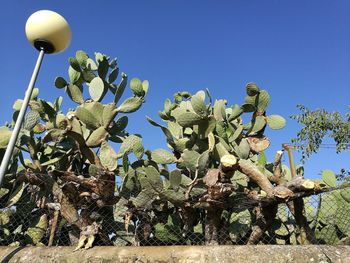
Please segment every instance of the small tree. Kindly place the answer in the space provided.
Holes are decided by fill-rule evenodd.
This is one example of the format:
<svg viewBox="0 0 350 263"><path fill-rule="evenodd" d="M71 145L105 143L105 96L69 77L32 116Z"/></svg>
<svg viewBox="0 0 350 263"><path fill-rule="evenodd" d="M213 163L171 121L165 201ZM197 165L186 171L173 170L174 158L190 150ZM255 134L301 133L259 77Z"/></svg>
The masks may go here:
<svg viewBox="0 0 350 263"><path fill-rule="evenodd" d="M302 154L302 160L303 162L313 154L318 152L323 141L327 137L332 139L336 146L336 152L338 153L350 149L350 113L348 113L344 116L338 112L328 112L323 109L311 110L302 105L297 105L301 112L300 114L292 115L291 118L295 120L304 127L297 133L297 137L291 140L292 142L298 144ZM349 172L342 168L341 173L336 176L343 181L349 181L350 179Z"/></svg>

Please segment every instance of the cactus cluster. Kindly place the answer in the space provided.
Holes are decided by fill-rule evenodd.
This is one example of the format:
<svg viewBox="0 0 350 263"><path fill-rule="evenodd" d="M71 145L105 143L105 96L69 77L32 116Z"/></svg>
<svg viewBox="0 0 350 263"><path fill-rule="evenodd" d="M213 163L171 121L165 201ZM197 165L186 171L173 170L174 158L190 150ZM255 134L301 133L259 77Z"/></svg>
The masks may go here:
<svg viewBox="0 0 350 263"><path fill-rule="evenodd" d="M91 215L98 211L113 214L110 208L117 200L115 193L115 178L119 156L111 142L118 143L123 146L129 141L139 137L130 134L125 130L128 123L128 118L125 114L137 111L141 106L148 91L149 82L135 78L130 81L131 97L122 100L122 96L127 86L128 79L126 73L121 73L120 80L115 84L118 78L119 70L116 59L112 59L106 55L99 53L95 53L95 59L90 58L84 51L78 51L75 57L69 58L68 81L61 77L55 78L55 86L65 91L70 99L79 105L74 109L70 110L65 114L61 111L62 97L57 98L53 103L38 98L39 90L35 87L29 105L29 110L27 114L18 140L16 149L0 192L1 243L12 239L13 235L18 235L21 244L32 243L37 244L41 242L50 222L51 228L66 227L83 231L96 221ZM0 128L1 148L1 156L7 145L22 102L18 99L13 106L14 111L12 123ZM32 218L33 226L25 226L23 218L28 212ZM143 156L143 148L138 148L139 157ZM113 98L111 103L102 103L107 98ZM87 87L89 97L84 97L84 91ZM26 208L23 203L29 203ZM62 220L67 223L61 225ZM42 208L37 211L35 207Z"/></svg>
<svg viewBox="0 0 350 263"><path fill-rule="evenodd" d="M263 241L266 234L275 243L286 244L295 243L304 244L317 242L315 235L316 228L311 225L306 215L312 208L311 204L302 200L298 195L307 196L324 191L330 185L320 182L303 179L303 167L297 167L294 179L289 168L280 162L283 152L277 152L275 163L268 163L264 151L271 143L264 134L265 128L280 129L285 126L285 119L278 115L267 115L266 111L269 104L270 97L267 91L259 89L256 84L250 83L246 86L247 96L244 104L228 106L226 100L217 100L213 102L209 91L199 91L193 95L188 92L181 92L174 94L174 100L165 99L164 110L158 113L164 123L160 124L148 117L150 124L161 129L165 136L169 150L159 149L146 152L147 159L137 161L120 169L124 179L121 204L128 207L125 213L119 213L120 205L115 208L116 220L121 220L126 213L146 229L153 229L154 237L164 241L164 237L169 237L167 242L174 244L194 244L200 240L204 240L206 244L255 244ZM145 238L144 231L140 226L133 229L138 244L153 242L150 234ZM251 115L248 123L244 123L242 115L247 113ZM126 164L130 161L125 157L123 163ZM258 221L266 221L262 225Z"/></svg>
<svg viewBox="0 0 350 263"><path fill-rule="evenodd" d="M287 123L282 116L266 113L271 99L269 93L253 83L246 84L247 96L242 104L229 105L226 99L213 100L209 90L201 90L194 94L185 91L176 93L173 100L165 99L164 110L159 112L162 124L146 116L149 124L162 129L169 149L145 150L140 134L129 134L126 130L128 118L125 114L134 112L140 108L148 91L149 83L135 78L130 81L131 97L121 100L127 85L127 76L122 72L117 85L119 70L116 60L100 53L95 53L95 59L90 58L84 51L78 51L75 57L69 58L69 81L60 76L55 79L55 86L65 91L70 99L78 105L64 114L61 109L62 97L58 98L52 103L38 98L39 89L34 90L15 152L0 190L0 245L7 245L16 240L12 245L41 244L76 245L77 249L91 247L95 240L104 245L191 244L254 244L270 242L280 244L330 242L324 234L328 231L337 231L339 242L349 235L349 225L339 216L333 216L326 209L325 204L332 202L333 206L345 211L349 201L349 188L344 187L341 191L322 194L318 208L311 205L307 198L315 194L326 192L337 186L332 174L326 171L322 181L304 179L302 167L290 168L280 162L284 151L277 152L274 162L268 162L264 152L271 144L264 131L270 129L282 129ZM14 104L13 121L0 128L0 157L4 153L22 101L18 99ZM63 242L62 235L70 242Z"/></svg>

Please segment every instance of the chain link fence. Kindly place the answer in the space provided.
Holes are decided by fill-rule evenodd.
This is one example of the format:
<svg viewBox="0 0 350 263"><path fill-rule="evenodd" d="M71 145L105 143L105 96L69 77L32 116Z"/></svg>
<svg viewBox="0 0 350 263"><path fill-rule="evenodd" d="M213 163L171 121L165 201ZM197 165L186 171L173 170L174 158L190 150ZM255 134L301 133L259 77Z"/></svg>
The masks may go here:
<svg viewBox="0 0 350 263"><path fill-rule="evenodd" d="M80 241L89 242L94 245L107 246L208 245L240 245L249 244L250 240L256 235L256 244L307 244L303 238L306 234L313 244L350 244L350 204L339 194L345 189L332 191L276 205L272 208L274 217L262 217L259 215L265 211L261 204L249 201L241 194L237 193L228 209L209 210L194 203L189 206L178 206L171 202L158 197L149 200L140 193L131 192L127 195L119 196L115 194L114 199L102 200L88 192L80 191L77 198L74 184L64 184L57 188L55 184L51 185L50 191L44 191L42 185L23 182L18 184L10 191L4 188L0 188L0 246L21 246L26 245L57 246L76 246ZM291 207L298 200L302 200L303 214L306 221L303 225L293 216ZM112 182L118 189L118 182ZM66 188L63 195L62 188ZM142 198L146 201L142 204Z"/></svg>

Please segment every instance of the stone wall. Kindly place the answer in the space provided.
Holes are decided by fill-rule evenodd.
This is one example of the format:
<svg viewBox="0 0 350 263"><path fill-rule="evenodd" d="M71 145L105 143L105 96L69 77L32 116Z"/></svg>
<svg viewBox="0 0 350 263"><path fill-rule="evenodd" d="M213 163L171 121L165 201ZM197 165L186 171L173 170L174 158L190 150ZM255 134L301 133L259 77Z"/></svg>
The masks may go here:
<svg viewBox="0 0 350 263"><path fill-rule="evenodd" d="M87 250L82 250L73 252L73 247L0 247L0 255L1 263L12 262L18 262L33 263L48 262L52 263L61 262L73 262L71 263L89 262L93 263L98 262L120 262L127 263L131 262L168 263L187 262L185 263L217 262L221 263L232 262L248 263L259 262L298 262L296 263L310 262L315 263L320 262L324 263L329 262L341 262L350 263L350 246L273 246L264 245L260 246L178 246L156 247L97 247Z"/></svg>

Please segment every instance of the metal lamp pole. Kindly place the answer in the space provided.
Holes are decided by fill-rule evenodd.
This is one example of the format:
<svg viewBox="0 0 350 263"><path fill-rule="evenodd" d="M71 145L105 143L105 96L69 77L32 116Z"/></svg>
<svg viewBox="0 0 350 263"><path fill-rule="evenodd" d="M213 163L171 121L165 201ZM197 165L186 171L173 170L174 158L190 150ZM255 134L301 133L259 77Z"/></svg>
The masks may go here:
<svg viewBox="0 0 350 263"><path fill-rule="evenodd" d="M38 58L33 71L21 108L14 127L0 167L0 188L8 167L8 165L11 159L12 155L23 121L31 96L45 53L57 53L62 51L69 45L71 37L71 32L68 23L61 15L49 10L40 10L31 15L28 19L26 25L26 34L29 41L39 52Z"/></svg>

